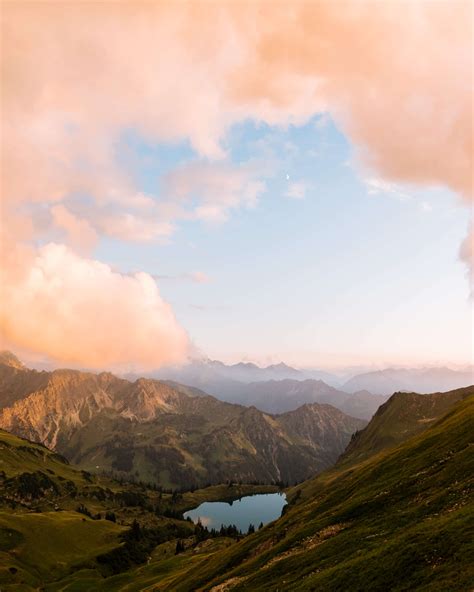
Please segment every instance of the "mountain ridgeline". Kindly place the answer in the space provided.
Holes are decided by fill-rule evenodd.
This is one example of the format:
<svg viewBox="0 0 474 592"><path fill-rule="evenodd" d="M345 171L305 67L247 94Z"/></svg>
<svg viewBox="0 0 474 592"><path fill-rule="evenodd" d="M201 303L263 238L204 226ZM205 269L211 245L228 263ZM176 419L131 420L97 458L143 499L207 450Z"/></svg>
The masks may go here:
<svg viewBox="0 0 474 592"><path fill-rule="evenodd" d="M414 369L412 368L392 368L359 374L348 380L341 388L347 392L353 392L361 390L366 390L376 394L388 396L397 391L428 393L454 390L472 385L474 381L474 365L464 370L456 370L440 367Z"/></svg>
<svg viewBox="0 0 474 592"><path fill-rule="evenodd" d="M310 403L326 403L334 406L349 415L363 419L370 419L380 405L387 400L388 396L374 395L367 391L360 391L352 393L347 393L327 384L323 380L309 379L302 380L288 379L260 381L241 385L232 392L228 389L224 398L230 402L246 405L254 405L263 411L270 413L282 413L296 409L302 405Z"/></svg>
<svg viewBox="0 0 474 592"><path fill-rule="evenodd" d="M157 484L169 488L188 488L231 481L270 483L274 482L293 483L302 481L334 464L356 431L364 427L365 421L349 416L328 404L309 404L287 414L271 415L254 408L225 403L197 389L150 379L141 378L131 382L108 373L96 374L72 370L38 371L26 368L10 356L0 361L0 428L48 446L88 471L108 474Z"/></svg>
<svg viewBox="0 0 474 592"><path fill-rule="evenodd" d="M474 368L463 370L454 370L446 368L403 369L389 368L380 371L358 374L345 381L333 374L319 370L309 369L296 369L282 363L261 368L251 363L243 363L227 365L217 361L203 359L193 361L183 366L163 368L150 373L151 377L199 388L223 401L245 405L254 405L261 410L270 413L282 413L293 410L306 403L329 403L351 416L369 420L378 408L393 392L400 391L426 393L452 390L474 384Z"/></svg>
<svg viewBox="0 0 474 592"><path fill-rule="evenodd" d="M289 505L281 518L222 552L176 572L173 579L156 588L162 592L246 592L256 590L295 592L357 590L367 592L393 591L470 592L474 589L473 539L474 523L474 435L474 386L457 392L432 394L420 403L419 397L409 393L396 393L385 405L364 430L355 437L345 456L332 468L292 490L289 495ZM384 438L390 419L395 421L396 427L389 438Z"/></svg>
<svg viewBox="0 0 474 592"><path fill-rule="evenodd" d="M194 424L205 421L202 402L212 405L220 440L213 442L208 452L221 450L223 438L232 438L233 457L227 447L222 453L225 463L240 459L238 446L268 447L269 435L261 426L267 424L281 438L293 437L324 454L341 412L325 405L307 405L279 416L266 415L254 409L225 404L187 386L180 391L158 381L124 381L109 374L99 375L69 371L35 372L10 359L0 366L1 398L9 402L0 415L21 429L54 441L56 452L0 429L0 588L7 591L150 590L157 592L249 592L253 590L291 592L358 590L366 592L394 591L469 592L474 588L473 546L474 512L474 386L446 393L429 394L395 393L377 412L366 427L359 426L336 465L286 491L288 502L282 517L244 536L231 528L212 531L184 520L182 512L205 501L237 499L243 495L277 490L276 486L222 485L181 493L115 480L106 475L95 475L66 461L56 450L88 443L95 463L110 442L121 447L123 438L129 437L136 455L148 436L154 447L159 433L171 446L184 439L192 452L213 429ZM20 423L20 409L31 412ZM51 407L44 408L44 397L51 398ZM169 470L179 470L176 462ZM191 451L185 462L192 462Z"/></svg>

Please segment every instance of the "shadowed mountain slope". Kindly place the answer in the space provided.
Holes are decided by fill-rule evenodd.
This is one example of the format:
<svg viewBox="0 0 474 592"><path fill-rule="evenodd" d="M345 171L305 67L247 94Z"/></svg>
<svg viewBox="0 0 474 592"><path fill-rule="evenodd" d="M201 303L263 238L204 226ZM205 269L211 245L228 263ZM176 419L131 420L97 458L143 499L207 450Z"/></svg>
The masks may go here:
<svg viewBox="0 0 474 592"><path fill-rule="evenodd" d="M143 378L130 382L108 373L96 374L71 370L40 372L0 363L0 427L54 449L88 470L152 482L168 487L191 487L230 480L249 482L299 482L334 464L356 430L364 427L364 422L346 415L336 408L326 405L305 406L293 419L266 414L253 407L248 408L223 402L196 389Z"/></svg>
<svg viewBox="0 0 474 592"><path fill-rule="evenodd" d="M365 458L385 448L395 445L424 430L435 422L441 417L456 403L474 394L474 386L443 393L437 393L422 395L415 393L395 393L388 402L382 405L367 426L362 430L354 434L340 462L354 462Z"/></svg>
<svg viewBox="0 0 474 592"><path fill-rule="evenodd" d="M473 436L474 432L474 398L472 394L454 404L440 420L424 424L425 429L393 447L385 448L363 461L339 465L309 481L293 491L288 508L283 517L226 551L180 573L165 586L157 585L157 590L230 592L242 592L251 590L291 592L318 590L333 592L344 590L379 591L471 591L474 584L473 552L474 506L473 500L474 474ZM398 408L401 401L411 405L411 395L397 394L386 405Z"/></svg>

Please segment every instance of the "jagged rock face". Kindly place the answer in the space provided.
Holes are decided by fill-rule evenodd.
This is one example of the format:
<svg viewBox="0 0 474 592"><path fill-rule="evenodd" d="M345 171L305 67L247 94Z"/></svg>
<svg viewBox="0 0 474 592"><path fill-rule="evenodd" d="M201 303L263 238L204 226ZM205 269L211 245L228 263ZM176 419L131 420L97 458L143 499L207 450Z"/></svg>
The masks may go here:
<svg viewBox="0 0 474 592"><path fill-rule="evenodd" d="M267 482L276 481L294 482L303 480L334 463L349 441L352 434L366 423L348 416L329 405L306 405L296 411L280 415L268 415L253 407L248 408L220 401L198 390L171 385L157 380L141 379L130 382L108 373L96 374L71 370L39 372L20 366L0 363L0 427L56 450L89 470L97 470L159 483L165 486L192 486L234 480Z"/></svg>
<svg viewBox="0 0 474 592"><path fill-rule="evenodd" d="M11 368L20 369L25 369L24 365L13 353L5 350L0 352L0 363Z"/></svg>
<svg viewBox="0 0 474 592"><path fill-rule="evenodd" d="M23 388L23 397L20 397L20 388L16 401L10 406L5 406L4 401L9 397L0 392L0 403L3 407L0 411L0 425L7 430L32 440L40 442L51 448L55 449L59 434L66 438L75 430L86 424L101 408L114 407L116 393L127 383L107 374L97 375L70 370L58 370L51 373L34 371L25 369L16 374L16 380ZM15 375L10 380L9 387L15 384Z"/></svg>

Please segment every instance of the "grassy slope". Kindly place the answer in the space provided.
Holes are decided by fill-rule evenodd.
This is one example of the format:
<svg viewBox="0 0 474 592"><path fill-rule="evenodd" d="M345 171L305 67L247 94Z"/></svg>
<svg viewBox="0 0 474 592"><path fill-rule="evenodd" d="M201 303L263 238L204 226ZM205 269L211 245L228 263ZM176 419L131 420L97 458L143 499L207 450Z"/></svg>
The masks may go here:
<svg viewBox="0 0 474 592"><path fill-rule="evenodd" d="M155 380L141 378L132 383L107 373L95 374L71 370L56 370L52 372L39 372L27 369L9 353L0 355L0 424L9 431L46 444L89 472L113 474L127 480L139 480L158 484L166 488L184 488L223 483L227 480L268 483L279 481L297 483L332 465L345 447L352 433L365 423L328 406L309 408L293 412L288 416L271 416L257 410L223 402L198 390Z"/></svg>
<svg viewBox="0 0 474 592"><path fill-rule="evenodd" d="M24 587L36 587L39 583L59 578L81 565L91 563L96 556L117 546L117 537L125 528L105 520L97 521L85 518L78 512L66 512L22 513L0 512L0 587L23 582ZM15 574L11 573L11 567L19 571Z"/></svg>
<svg viewBox="0 0 474 592"><path fill-rule="evenodd" d="M356 433L353 437L340 461L346 464L365 459L377 452L405 441L410 437L423 431L448 412L454 403L474 394L474 385L444 393L436 393L425 395L414 393L395 393L386 404L382 404L366 428Z"/></svg>
<svg viewBox="0 0 474 592"><path fill-rule="evenodd" d="M379 453L357 465L330 470L304 485L300 498L281 519L227 550L183 571L179 570L170 583L156 583L155 590L172 590L176 592L208 590L222 582L227 582L226 590L239 591L262 590L386 591L428 590L433 591L468 591L474 586L474 529L472 492L474 469L473 441L474 425L474 396L456 404L453 410L424 432L393 448Z"/></svg>
<svg viewBox="0 0 474 592"><path fill-rule="evenodd" d="M474 470L472 435L474 431L474 396L456 404L453 410L424 432L397 446L350 465L346 462L299 487L299 498L293 490L293 503L284 517L238 543L224 538L205 541L179 555L174 555L175 541L164 543L153 551L149 562L113 577L103 578L92 560L101 551L117 545L120 526L104 521L94 521L70 511L40 514L3 512L0 516L0 588L7 590L32 590L42 584L47 591L111 590L146 590L179 592L205 590L238 592L255 590L394 591L410 590L455 591L471 590L474 584L474 572L469 563L474 552L472 491ZM12 450L1 446L8 438L19 446L17 461L8 460L12 474L26 462L42 462L46 469L69 472L67 479L75 478L80 492L102 483L96 476L92 485L78 472L41 446L30 445L41 452L28 452L24 440L0 433L0 459L12 456ZM182 509L210 499L221 499L229 488L221 486L184 495L177 505ZM19 569L15 575L9 572L10 566ZM28 454L39 455L36 461L28 458ZM236 489L229 495L242 493Z"/></svg>
<svg viewBox="0 0 474 592"><path fill-rule="evenodd" d="M234 499L254 493L277 491L276 486L222 485L186 493L172 502L171 495L143 489L138 485L118 483L106 478L90 475L71 466L58 455L45 447L0 430L0 590L30 591L40 588L51 590L119 590L140 590L159 576L164 582L168 573L172 576L183 566L193 564L217 550L235 543L232 539L222 538L205 541L184 556L175 556L176 540L161 544L152 553L152 562L104 579L95 557L122 545L120 538L136 517L142 525L160 529L175 523L190 534L189 544L194 546L193 526L186 522L155 515L154 510L147 510L147 505L181 512L205 501ZM46 488L33 498L20 488L20 478L26 474L48 477ZM74 510L82 503L94 514L113 510L117 517L117 523L102 519L94 520ZM146 501L145 507L124 506L117 497L124 493L141 495ZM96 496L96 492L106 492L106 497Z"/></svg>
<svg viewBox="0 0 474 592"><path fill-rule="evenodd" d="M70 466L64 458L40 444L28 441L3 430L0 430L0 471L4 471L8 477L14 476L29 471L36 471L40 468L45 471L52 471L65 479L69 479L79 484L81 483L85 485L86 481L80 471Z"/></svg>

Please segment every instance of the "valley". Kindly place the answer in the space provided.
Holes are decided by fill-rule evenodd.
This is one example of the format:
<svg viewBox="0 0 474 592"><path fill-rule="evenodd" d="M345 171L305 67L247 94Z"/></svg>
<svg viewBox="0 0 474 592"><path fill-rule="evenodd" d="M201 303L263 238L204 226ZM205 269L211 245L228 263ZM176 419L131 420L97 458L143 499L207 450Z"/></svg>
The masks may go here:
<svg viewBox="0 0 474 592"><path fill-rule="evenodd" d="M9 354L0 365L0 428L48 446L91 473L106 474L113 477L150 483L167 488L198 488L230 481L265 484L281 483L291 485L302 481L334 464L350 440L353 433L365 427L366 421L347 415L330 404L311 403L282 414L265 413L256 408L223 402L197 389L150 379L141 378L131 382L108 373L95 374L70 370L43 371L29 370Z"/></svg>
<svg viewBox="0 0 474 592"><path fill-rule="evenodd" d="M138 483L121 482L80 469L45 447L2 431L0 437L1 480L0 537L0 586L6 590L92 590L151 590L163 592L282 590L340 590L343 586L375 592L386 586L394 590L469 590L474 581L472 568L473 480L474 387L451 392L422 395L399 393L392 396L367 426L355 435L339 461L321 474L285 491L288 501L282 517L246 536L229 527L215 531L182 519L185 512L206 502L237 499L254 494L277 493L278 487L232 483L180 493Z"/></svg>
<svg viewBox="0 0 474 592"><path fill-rule="evenodd" d="M474 592L474 221L473 148L474 0L0 0L0 159L0 592Z"/></svg>

